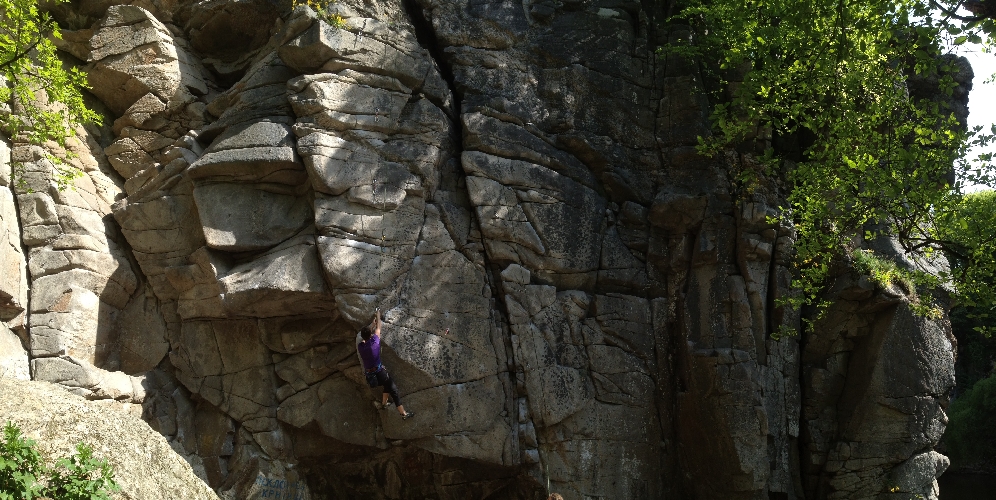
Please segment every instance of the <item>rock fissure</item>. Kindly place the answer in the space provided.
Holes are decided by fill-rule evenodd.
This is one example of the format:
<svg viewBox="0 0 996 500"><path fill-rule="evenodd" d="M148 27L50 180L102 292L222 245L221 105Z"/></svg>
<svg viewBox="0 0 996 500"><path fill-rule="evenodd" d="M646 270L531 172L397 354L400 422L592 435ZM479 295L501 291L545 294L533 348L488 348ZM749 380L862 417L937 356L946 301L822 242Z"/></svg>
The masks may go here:
<svg viewBox="0 0 996 500"><path fill-rule="evenodd" d="M439 71L441 76L446 83L453 100L452 108L440 102L433 103L439 108L449 112L452 119L457 119L462 112L462 100L461 95L456 86L452 67L443 52L442 46L439 42L432 24L427 18L421 7L417 4L417 0L401 0L405 12L414 30L416 38L420 46L427 50ZM461 128L457 126L457 153L462 147L463 142Z"/></svg>

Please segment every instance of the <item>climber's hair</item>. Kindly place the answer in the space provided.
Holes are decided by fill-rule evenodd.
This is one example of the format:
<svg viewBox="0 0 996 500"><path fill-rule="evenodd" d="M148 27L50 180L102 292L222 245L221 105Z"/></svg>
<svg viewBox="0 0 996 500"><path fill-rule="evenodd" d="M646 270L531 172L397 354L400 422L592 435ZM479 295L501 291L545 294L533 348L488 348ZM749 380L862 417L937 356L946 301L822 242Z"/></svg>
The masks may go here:
<svg viewBox="0 0 996 500"><path fill-rule="evenodd" d="M365 326L361 329L360 334L363 340L368 340L371 336L373 332L371 328L368 324L367 326Z"/></svg>

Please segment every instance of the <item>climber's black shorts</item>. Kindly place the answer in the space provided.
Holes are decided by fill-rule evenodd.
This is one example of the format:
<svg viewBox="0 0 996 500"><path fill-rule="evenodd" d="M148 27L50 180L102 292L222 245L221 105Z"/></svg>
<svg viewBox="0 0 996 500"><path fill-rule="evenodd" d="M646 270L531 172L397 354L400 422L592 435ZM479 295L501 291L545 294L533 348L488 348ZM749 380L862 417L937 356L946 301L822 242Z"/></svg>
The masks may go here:
<svg viewBox="0 0 996 500"><path fill-rule="evenodd" d="M376 372L376 378L379 386L383 387L383 391L389 394L395 406L401 406L400 397L398 389L391 377L386 367L382 367L380 371Z"/></svg>

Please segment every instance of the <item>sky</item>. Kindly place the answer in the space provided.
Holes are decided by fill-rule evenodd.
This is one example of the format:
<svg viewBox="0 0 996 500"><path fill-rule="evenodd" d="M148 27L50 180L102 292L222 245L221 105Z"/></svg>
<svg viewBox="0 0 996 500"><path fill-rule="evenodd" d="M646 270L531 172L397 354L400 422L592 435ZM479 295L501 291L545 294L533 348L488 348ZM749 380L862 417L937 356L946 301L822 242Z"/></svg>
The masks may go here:
<svg viewBox="0 0 996 500"><path fill-rule="evenodd" d="M996 82L983 83L996 72L996 53L983 53L981 45L966 44L955 48L954 52L969 59L974 71L973 86L969 96L969 116L968 121L969 128L979 125L984 126L984 131L988 131L989 127L996 122ZM966 186L966 192L976 191L983 188L980 186ZM984 151L974 150L968 155L972 157Z"/></svg>

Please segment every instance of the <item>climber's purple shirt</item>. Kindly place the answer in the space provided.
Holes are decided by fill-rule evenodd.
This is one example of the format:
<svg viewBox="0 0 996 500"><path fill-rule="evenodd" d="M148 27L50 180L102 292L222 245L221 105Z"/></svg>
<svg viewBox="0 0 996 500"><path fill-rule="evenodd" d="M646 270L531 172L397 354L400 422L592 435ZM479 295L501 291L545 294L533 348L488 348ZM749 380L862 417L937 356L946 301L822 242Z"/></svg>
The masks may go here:
<svg viewBox="0 0 996 500"><path fill-rule="evenodd" d="M363 363L365 369L373 369L380 365L380 348L381 348L379 335L371 335L370 339L360 342L357 346L358 351Z"/></svg>

